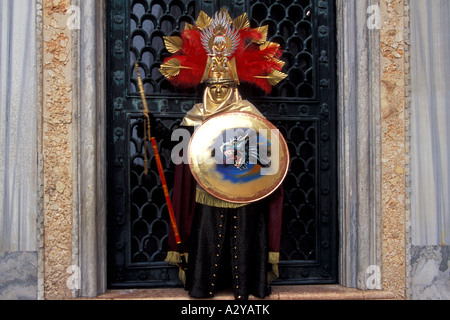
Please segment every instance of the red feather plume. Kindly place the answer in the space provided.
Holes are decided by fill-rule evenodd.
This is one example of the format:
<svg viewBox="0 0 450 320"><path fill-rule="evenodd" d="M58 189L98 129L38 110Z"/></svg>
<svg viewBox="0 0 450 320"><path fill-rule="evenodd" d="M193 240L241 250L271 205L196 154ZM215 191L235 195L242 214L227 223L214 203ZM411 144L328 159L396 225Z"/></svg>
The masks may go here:
<svg viewBox="0 0 450 320"><path fill-rule="evenodd" d="M165 59L164 62L165 63L173 59L178 59L184 68L180 70L180 72L178 76L170 78L169 80L173 85L185 88L196 86L202 79L205 69L207 61L207 54L201 43L200 38L201 34L199 30L184 30L181 36L183 44L179 52Z"/></svg>
<svg viewBox="0 0 450 320"><path fill-rule="evenodd" d="M240 81L249 83L257 86L269 94L272 89L272 87L265 78L256 78L259 77L264 77L269 75L273 69L281 71L283 65L279 63L278 59L280 58L282 53L278 46L268 46L262 50L260 48L254 41L258 42L262 37L262 33L257 30L247 28L240 31L241 35L241 42L240 47L235 55L238 74Z"/></svg>

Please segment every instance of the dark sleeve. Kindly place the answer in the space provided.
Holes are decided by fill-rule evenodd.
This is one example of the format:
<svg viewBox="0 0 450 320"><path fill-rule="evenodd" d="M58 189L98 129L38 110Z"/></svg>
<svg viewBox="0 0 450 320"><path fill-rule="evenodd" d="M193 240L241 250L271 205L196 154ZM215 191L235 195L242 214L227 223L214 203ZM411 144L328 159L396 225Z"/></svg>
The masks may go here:
<svg viewBox="0 0 450 320"><path fill-rule="evenodd" d="M189 164L182 164L175 165L175 167L172 196L172 204L184 251L187 252L188 248L190 234L194 213L196 189L196 182L190 170ZM177 245L173 230L171 227L169 230L169 251L178 251ZM186 128L191 131L194 129Z"/></svg>
<svg viewBox="0 0 450 320"><path fill-rule="evenodd" d="M281 235L282 223L282 214L283 210L284 196L283 187L281 186L270 196L269 201L269 247L269 252L280 252Z"/></svg>

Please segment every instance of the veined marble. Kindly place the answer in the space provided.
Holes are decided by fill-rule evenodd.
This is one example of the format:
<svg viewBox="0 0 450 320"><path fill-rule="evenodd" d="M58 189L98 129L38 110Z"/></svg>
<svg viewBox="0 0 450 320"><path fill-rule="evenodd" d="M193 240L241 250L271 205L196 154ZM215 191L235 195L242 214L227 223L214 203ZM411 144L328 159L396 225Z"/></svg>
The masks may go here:
<svg viewBox="0 0 450 320"><path fill-rule="evenodd" d="M0 253L0 300L37 300L37 252L13 252L11 253Z"/></svg>
<svg viewBox="0 0 450 320"><path fill-rule="evenodd" d="M413 246L411 249L411 299L416 300L450 300L450 246Z"/></svg>

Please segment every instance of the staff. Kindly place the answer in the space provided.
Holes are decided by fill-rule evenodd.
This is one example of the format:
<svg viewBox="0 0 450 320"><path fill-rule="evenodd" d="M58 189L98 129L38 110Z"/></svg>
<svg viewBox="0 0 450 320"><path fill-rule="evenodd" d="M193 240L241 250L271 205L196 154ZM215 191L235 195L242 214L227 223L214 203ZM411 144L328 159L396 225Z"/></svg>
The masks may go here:
<svg viewBox="0 0 450 320"><path fill-rule="evenodd" d="M144 89L137 62L135 62L135 69L137 76L139 89L144 109L144 114L146 118L144 126L144 133L145 137L151 142L153 149L159 173L168 209L170 218L176 241L179 251L181 260L180 267L182 270L186 270L187 266L185 258L181 240L175 218L175 216L170 197L161 160L158 149L156 139L151 136L150 123L150 114L145 94ZM144 143L144 149L145 157L144 164L145 162L144 174L147 175L148 171L147 148L146 143Z"/></svg>

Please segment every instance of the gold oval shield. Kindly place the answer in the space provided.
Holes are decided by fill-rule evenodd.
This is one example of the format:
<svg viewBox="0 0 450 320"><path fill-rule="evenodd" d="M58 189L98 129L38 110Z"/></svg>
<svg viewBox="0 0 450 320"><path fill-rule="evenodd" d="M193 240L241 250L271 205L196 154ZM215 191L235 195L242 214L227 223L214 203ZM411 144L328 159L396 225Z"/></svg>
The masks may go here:
<svg viewBox="0 0 450 320"><path fill-rule="evenodd" d="M191 171L198 184L205 190L216 198L233 203L245 204L255 202L272 194L282 183L287 174L289 166L289 153L285 139L273 124L262 117L246 112L229 112L212 117L199 126L190 140L188 155Z"/></svg>

